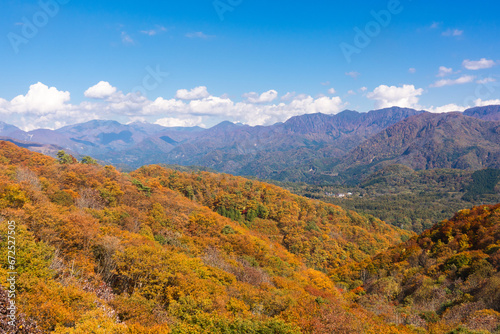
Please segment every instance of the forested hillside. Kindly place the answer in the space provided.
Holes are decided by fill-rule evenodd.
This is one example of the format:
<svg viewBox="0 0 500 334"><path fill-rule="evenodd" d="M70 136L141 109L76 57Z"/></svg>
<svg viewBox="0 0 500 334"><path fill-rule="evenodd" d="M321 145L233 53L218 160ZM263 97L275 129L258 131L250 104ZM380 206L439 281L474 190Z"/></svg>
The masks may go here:
<svg viewBox="0 0 500 334"><path fill-rule="evenodd" d="M376 172L364 179L359 180L359 184L351 186L318 186L303 184L284 183L279 185L288 189L297 194L331 203L356 212L369 214L381 219L390 224L419 233L439 222L452 216L459 210L485 204L495 204L500 202L500 169L486 169L475 171L452 169L415 170L403 165L390 165ZM344 198L338 195L345 194Z"/></svg>
<svg viewBox="0 0 500 334"><path fill-rule="evenodd" d="M433 333L447 332L458 326L462 328L452 333L500 333L500 204L491 206L482 206L460 211L450 220L445 220L431 229L412 239L359 264L348 265L337 270L332 277L336 280L342 281L351 289L353 299L360 305L384 317L389 321L422 327Z"/></svg>
<svg viewBox="0 0 500 334"><path fill-rule="evenodd" d="M61 152L58 160L22 149L8 142L0 142L0 214L2 218L0 246L1 258L7 259L7 221L16 221L16 300L18 308L17 333L329 333L333 332L400 333L413 332L408 328L389 323L344 299L344 292L327 276L346 263L357 263L411 236L374 218L345 211L336 206L302 198L274 186L230 176L205 173L181 173L155 166L145 167L131 174L124 174L109 166L99 166L89 157L80 162ZM5 320L6 293L0 293L1 317ZM3 261L0 270L4 289L8 270L7 263ZM2 321L4 331L7 325Z"/></svg>

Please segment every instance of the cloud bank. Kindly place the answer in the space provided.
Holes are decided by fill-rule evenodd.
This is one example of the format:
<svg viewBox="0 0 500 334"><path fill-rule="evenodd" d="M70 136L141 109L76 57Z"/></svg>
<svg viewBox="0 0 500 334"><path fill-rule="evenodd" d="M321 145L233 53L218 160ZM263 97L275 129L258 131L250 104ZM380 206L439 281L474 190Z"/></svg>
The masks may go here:
<svg viewBox="0 0 500 334"><path fill-rule="evenodd" d="M27 130L44 127L53 129L66 125L96 119L119 119L123 122L140 119L166 126L202 126L222 120L227 120L253 125L268 125L284 121L293 116L309 113L320 113L334 114L339 112L348 105L338 96L322 96L315 98L308 95L284 94L280 100L277 90L271 90L261 93L252 92L243 94L243 101L234 101L228 97L211 95L205 85L189 89L181 89L177 91L174 98L159 97L154 100L150 100L139 93L124 93L104 80L86 89L84 96L88 99L78 104L72 104L70 92L62 91L39 82L31 86L26 94L17 96L10 101L0 98L0 114L5 122L13 124Z"/></svg>

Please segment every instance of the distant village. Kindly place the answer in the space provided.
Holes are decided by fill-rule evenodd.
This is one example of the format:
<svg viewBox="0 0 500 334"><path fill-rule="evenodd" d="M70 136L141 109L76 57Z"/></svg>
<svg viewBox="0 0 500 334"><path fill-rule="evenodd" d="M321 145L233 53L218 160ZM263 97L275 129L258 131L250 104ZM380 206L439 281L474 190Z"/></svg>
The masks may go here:
<svg viewBox="0 0 500 334"><path fill-rule="evenodd" d="M329 197L340 198L344 198L349 197L353 195L353 193L349 192L345 193L341 193L325 192L325 196Z"/></svg>

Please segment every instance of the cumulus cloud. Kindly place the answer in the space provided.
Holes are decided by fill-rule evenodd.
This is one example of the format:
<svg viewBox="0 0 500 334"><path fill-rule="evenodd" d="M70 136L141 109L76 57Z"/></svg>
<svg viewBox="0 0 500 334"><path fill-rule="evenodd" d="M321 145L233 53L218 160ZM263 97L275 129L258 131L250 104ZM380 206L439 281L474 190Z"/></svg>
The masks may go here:
<svg viewBox="0 0 500 334"><path fill-rule="evenodd" d="M164 113L182 113L186 108L186 104L182 101L174 99L165 99L159 96L155 101L151 102L142 109L143 114L148 115L154 115Z"/></svg>
<svg viewBox="0 0 500 334"><path fill-rule="evenodd" d="M483 101L482 99L478 99L474 101L476 106L483 106L496 105L500 105L500 99L489 100Z"/></svg>
<svg viewBox="0 0 500 334"><path fill-rule="evenodd" d="M165 117L167 118L161 118L154 123L165 127L186 127L203 126L202 119L202 117L185 118Z"/></svg>
<svg viewBox="0 0 500 334"><path fill-rule="evenodd" d="M10 105L9 101L6 100L2 98L0 98L0 114L5 114L9 113L9 111L8 109Z"/></svg>
<svg viewBox="0 0 500 334"><path fill-rule="evenodd" d="M429 86L436 88L436 87L440 87L456 85L470 83L474 81L475 80L475 76L468 75L464 75L456 79L443 79L438 81L431 85Z"/></svg>
<svg viewBox="0 0 500 334"><path fill-rule="evenodd" d="M66 91L60 91L54 87L49 87L40 82L30 86L28 94L16 96L10 103L9 109L11 112L22 113L20 114L26 113L40 115L44 115L56 111L66 110L69 107L65 104L70 100L70 93Z"/></svg>
<svg viewBox="0 0 500 334"><path fill-rule="evenodd" d="M394 86L381 85L377 87L374 91L367 94L367 97L375 101L375 108L386 108L395 106L413 108L418 106L419 97L423 92L423 88L416 89L414 85L404 85L400 87Z"/></svg>
<svg viewBox="0 0 500 334"><path fill-rule="evenodd" d="M268 125L284 121L293 116L309 113L315 113L319 112L323 113L334 114L339 112L347 105L338 97L325 97L315 98L305 95L292 96L287 103L271 104L251 103L247 101L235 102L228 98L212 96L198 100L193 100L188 103L173 99L169 100L159 98L144 109L145 113L158 115L169 114L169 118L189 119L201 122L200 118L195 117L209 117L211 116L240 122L251 125ZM168 120L168 124L172 124L173 120ZM193 123L188 123L194 125L200 125Z"/></svg>
<svg viewBox="0 0 500 334"><path fill-rule="evenodd" d="M287 92L286 94L281 97L281 101L288 101L292 100L297 96L296 92Z"/></svg>
<svg viewBox="0 0 500 334"><path fill-rule="evenodd" d="M500 99L487 100L483 100L479 98L470 102L472 102L471 105L467 106L462 106L455 104L449 104L439 107L434 107L434 106L424 109L426 110L433 113L459 112L462 112L466 110L472 106L476 107L485 106L496 105L500 105Z"/></svg>
<svg viewBox="0 0 500 334"><path fill-rule="evenodd" d="M254 92L246 93L241 96L245 98L246 98L249 103L257 104L262 103L268 103L274 101L278 96L278 92L274 90L270 90L261 94L260 95Z"/></svg>
<svg viewBox="0 0 500 334"><path fill-rule="evenodd" d="M341 111L341 108L345 106L340 97L322 97L315 99L310 96L302 99L296 99L291 102L287 109L295 115L299 115L302 110L305 113L316 113L335 114Z"/></svg>
<svg viewBox="0 0 500 334"><path fill-rule="evenodd" d="M104 81L100 81L99 83L89 88L84 92L84 96L88 98L103 99L107 98L116 93L117 89L110 84L109 82Z"/></svg>
<svg viewBox="0 0 500 334"><path fill-rule="evenodd" d="M336 90L334 88L330 88L329 90L328 88L328 94L332 95L336 93Z"/></svg>
<svg viewBox="0 0 500 334"><path fill-rule="evenodd" d="M483 58L477 61L467 60L469 59L467 59L463 61L463 65L466 69L471 70L476 70L487 69L492 67L496 65L495 61L486 59L487 58Z"/></svg>
<svg viewBox="0 0 500 334"><path fill-rule="evenodd" d="M157 97L154 101L138 93L123 93L107 82L102 81L85 91L85 96L91 100L86 100L76 105L70 103L70 93L39 83L31 86L27 94L18 96L11 101L0 98L0 113L4 115L3 120L28 130L43 127L52 129L66 125L88 121L92 119L118 119L123 122L142 120L167 126L202 126L208 122L223 119L253 125L267 125L285 121L290 117L310 113L320 113L334 114L339 112L348 105L338 96L321 96L314 98L306 94L287 93L280 102L275 102L279 95L274 89L260 94L249 94L243 101L237 102L224 95L219 97L210 95L205 86L197 87L191 90L179 90L174 98Z"/></svg>
<svg viewBox="0 0 500 334"><path fill-rule="evenodd" d="M143 114L151 116L168 114L169 118L190 119L201 120L195 117L214 117L227 119L233 121L237 121L251 125L269 125L278 122L284 121L293 116L309 113L315 113L319 112L323 113L334 114L339 112L347 105L338 97L324 97L314 98L310 96L301 94L289 93L286 95L287 101L276 104L270 104L270 102L275 100L278 95L276 91L271 90L260 95L256 94L245 100L240 102L236 102L226 97L209 96L204 98L188 101L184 101L176 99L165 99L160 97L153 101L142 109ZM191 123L195 125L199 124Z"/></svg>
<svg viewBox="0 0 500 334"><path fill-rule="evenodd" d="M462 112L468 108L454 104L449 104L440 107L436 107L432 106L432 107L425 109L428 111L434 113L442 113L451 112L455 111Z"/></svg>
<svg viewBox="0 0 500 334"><path fill-rule="evenodd" d="M231 115L232 108L234 107L234 102L228 98L223 98L214 96L210 96L206 98L201 100L194 100L189 103L188 108L185 112L192 114L199 115L219 115L224 116Z"/></svg>
<svg viewBox="0 0 500 334"><path fill-rule="evenodd" d="M95 108L86 102L79 106L70 104L70 93L66 91L61 91L54 87L49 87L42 83L38 83L31 85L28 91L25 95L20 95L15 97L10 101L0 98L0 112L3 116L3 120L8 123L15 125L25 130L32 130L38 128L57 128L72 123L77 123L87 121L93 119L99 119L101 115L97 113Z"/></svg>
<svg viewBox="0 0 500 334"><path fill-rule="evenodd" d="M177 91L176 96L177 99L186 100L193 100L205 98L211 95L209 94L206 86L200 86L189 90L189 91L185 89L181 89Z"/></svg>
<svg viewBox="0 0 500 334"><path fill-rule="evenodd" d="M444 66L440 66L439 71L437 75L437 77L443 77L447 76L454 73L452 68L448 68Z"/></svg>

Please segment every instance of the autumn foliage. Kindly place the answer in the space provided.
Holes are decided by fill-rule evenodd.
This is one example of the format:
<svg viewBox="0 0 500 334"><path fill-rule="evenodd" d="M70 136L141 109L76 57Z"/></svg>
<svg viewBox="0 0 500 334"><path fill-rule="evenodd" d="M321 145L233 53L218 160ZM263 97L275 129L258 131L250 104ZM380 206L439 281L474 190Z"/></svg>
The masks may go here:
<svg viewBox="0 0 500 334"><path fill-rule="evenodd" d="M357 264L351 264L338 269L332 276L334 280L342 282L354 292L352 298L358 303L389 320L404 324L409 324L435 332L474 333L481 331L498 333L500 328L500 205L491 206L487 205L459 211L451 220L446 220L421 234L370 259Z"/></svg>
<svg viewBox="0 0 500 334"><path fill-rule="evenodd" d="M228 175L205 173L184 173L149 165L127 175L112 167L79 162L71 158L58 160L19 148L10 143L0 141L0 259L6 259L7 220L17 221L17 287L20 319L42 333L414 333L414 329L364 305L362 299L371 296L367 292L383 278L382 269L389 276L391 262L407 261L398 257L387 262L374 255L412 236L408 233L394 228L375 218L345 211L339 207L299 197L275 186ZM469 270L478 260L493 280L499 262L495 236L482 253L470 245L485 246L472 235L461 233L452 245L458 250L432 272L444 271L452 279L474 275L475 270ZM475 307L472 317L456 322L474 328L484 323L493 326L498 316L495 310ZM379 288L387 293L387 302L400 298L399 282L389 283ZM449 236L426 236L436 245L438 239L450 242ZM4 289L7 265L2 261L0 275ZM368 274L360 285L357 276L362 267ZM417 254L421 240L414 237L410 242ZM396 318L402 313L389 308L388 312ZM17 333L26 331L19 320ZM467 259L452 257L464 253ZM408 258L415 255L408 247ZM0 290L0 304L5 299ZM491 290L496 287L490 279Z"/></svg>

